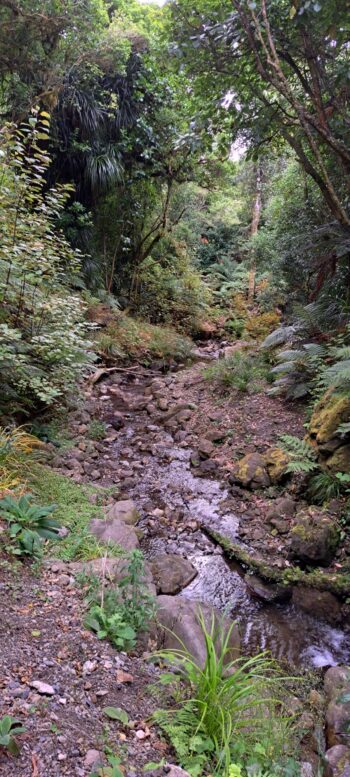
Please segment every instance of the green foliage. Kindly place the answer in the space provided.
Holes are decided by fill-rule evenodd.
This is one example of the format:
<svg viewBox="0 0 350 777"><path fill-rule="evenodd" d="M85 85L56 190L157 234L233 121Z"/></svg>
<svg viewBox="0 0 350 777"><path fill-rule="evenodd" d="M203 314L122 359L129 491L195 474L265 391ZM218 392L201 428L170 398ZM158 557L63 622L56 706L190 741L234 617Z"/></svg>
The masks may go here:
<svg viewBox="0 0 350 777"><path fill-rule="evenodd" d="M56 510L56 505L50 505L45 507L41 507L32 503L32 498L26 496L22 496L17 500L10 496L7 496L0 500L0 518L6 522L8 527L9 547L10 552L19 556L27 555L32 556L39 556L41 552L43 540L51 539L56 539L61 525L54 519L49 517Z"/></svg>
<svg viewBox="0 0 350 777"><path fill-rule="evenodd" d="M51 158L42 148L43 142L48 143L49 116L45 113L35 114L20 129L5 125L0 142L3 172L0 182L0 293L3 315L0 327L0 381L3 406L31 408L36 404L50 405L59 397L63 396L73 387L80 372L90 359L87 353L88 344L85 340L86 331L83 322L83 306L80 298L69 290L68 284L78 274L80 258L71 248L55 223L71 192L71 188L63 186L47 189L45 178Z"/></svg>
<svg viewBox="0 0 350 777"><path fill-rule="evenodd" d="M346 485L347 481L342 482L342 479L338 476L346 473L336 473L335 475L326 471L322 471L312 476L308 485L307 494L311 502L318 504L322 504L332 499L336 499L341 495L344 490L344 485ZM345 478L350 477L345 475Z"/></svg>
<svg viewBox="0 0 350 777"><path fill-rule="evenodd" d="M194 777L209 769L212 774L228 777L233 763L238 762L248 766L267 768L282 762L291 746L291 731L288 716L284 714L281 700L282 680L278 676L275 665L263 654L247 659L231 659L229 641L234 624L222 642L217 654L218 635L213 622L209 631L200 619L206 645L206 659L204 667L199 666L186 650L162 651L158 654L176 668L178 682L183 682L185 695L179 708L156 711L154 718L169 737L181 764Z"/></svg>
<svg viewBox="0 0 350 777"><path fill-rule="evenodd" d="M100 502L104 500L108 492L85 485L75 483L69 478L55 472L51 469L39 464L31 465L28 474L31 489L39 502L45 503L53 499L56 505L56 517L58 522L69 529L69 533L56 544L52 546L52 552L55 558L59 558L65 561L86 560L103 556L107 548L96 540L88 531L88 525L93 517L103 517L103 510L99 503L91 503L90 498L97 495Z"/></svg>
<svg viewBox="0 0 350 777"><path fill-rule="evenodd" d="M306 441L294 436L288 435L281 435L280 440L280 444L282 448L288 455L290 460L285 471L292 473L302 473L309 474L317 470L319 466L317 460L317 453L312 446L307 443Z"/></svg>
<svg viewBox="0 0 350 777"><path fill-rule="evenodd" d="M96 340L96 349L108 363L123 360L136 359L146 364L157 358L167 363L173 361L184 361L190 357L193 344L189 338L179 333L173 328L153 325L130 317L120 313L115 323L109 325L104 332L98 334Z"/></svg>
<svg viewBox="0 0 350 777"><path fill-rule="evenodd" d="M0 720L0 748L3 748L13 755L18 755L19 751L19 746L16 739L17 734L25 733L26 730L17 719L13 718L9 715L4 715Z"/></svg>
<svg viewBox="0 0 350 777"><path fill-rule="evenodd" d="M282 435L280 438L280 443L283 450L287 453L291 460L288 465L286 471L292 473L303 473L307 474L312 472L318 468L317 457L317 453L309 444L297 437L294 437L290 435Z"/></svg>
<svg viewBox="0 0 350 777"><path fill-rule="evenodd" d="M98 441L105 439L106 435L106 427L104 423L95 419L90 422L88 430L87 435L90 439Z"/></svg>
<svg viewBox="0 0 350 777"><path fill-rule="evenodd" d="M130 650L135 646L138 634L143 630L155 613L155 603L154 598L147 589L144 579L144 565L143 556L140 551L136 550L130 553L125 571L120 580L113 586L105 589L103 580L101 589L92 591L89 596L90 607L85 620L85 625L95 631L99 639L108 638L114 646L121 650Z"/></svg>
<svg viewBox="0 0 350 777"><path fill-rule="evenodd" d="M226 390L233 389L244 392L255 393L263 390L264 386L264 381L268 376L270 369L264 358L258 355L253 355L247 354L241 351L238 351L231 356L225 359L221 359L216 362L214 366L207 368L204 373L206 379L216 384Z"/></svg>

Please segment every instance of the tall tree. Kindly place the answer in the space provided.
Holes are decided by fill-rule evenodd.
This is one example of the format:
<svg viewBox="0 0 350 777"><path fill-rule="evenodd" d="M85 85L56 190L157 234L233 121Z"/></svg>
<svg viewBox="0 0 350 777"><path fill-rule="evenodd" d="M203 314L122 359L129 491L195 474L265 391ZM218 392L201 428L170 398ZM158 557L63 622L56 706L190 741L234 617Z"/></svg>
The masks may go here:
<svg viewBox="0 0 350 777"><path fill-rule="evenodd" d="M350 161L350 124L348 116L350 93L348 82L349 52L349 17L347 0L321 2L273 0L226 0L223 4L217 0L176 0L172 5L172 17L175 24L177 43L176 52L195 75L194 83L199 109L209 129L226 117L226 126L229 121L234 136L255 149L268 142L285 143L291 146L301 165L318 186L332 216L345 231L350 231L350 216L348 208ZM214 121L209 121L208 104L214 112Z"/></svg>

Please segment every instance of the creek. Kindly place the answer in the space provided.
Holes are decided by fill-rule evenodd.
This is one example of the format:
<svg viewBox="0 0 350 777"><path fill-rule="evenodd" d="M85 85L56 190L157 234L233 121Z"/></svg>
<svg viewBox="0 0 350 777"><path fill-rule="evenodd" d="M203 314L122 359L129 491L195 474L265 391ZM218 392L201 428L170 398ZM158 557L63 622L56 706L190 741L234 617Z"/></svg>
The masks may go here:
<svg viewBox="0 0 350 777"><path fill-rule="evenodd" d="M181 592L181 596L214 605L239 623L243 651L246 655L268 649L274 657L293 668L323 667L338 664L347 664L350 660L350 629L334 627L307 614L290 604L268 604L250 595L244 579L245 571L237 564L230 562L219 547L206 535L206 526L239 543L238 533L239 518L227 505L229 494L226 482L217 477L198 477L191 466L192 449L185 443L176 443L171 433L143 410L126 414L126 423L109 449L109 455L120 461L125 468L130 467L133 477L127 485L127 496L134 500L141 514L139 525L143 532L142 548L148 560L161 553L179 554L190 560L198 571L197 577ZM126 396L140 395L150 384L154 374L149 377L145 374L139 378L125 377L118 382ZM118 401L111 395L114 409L118 411ZM169 379L164 384L164 394L168 391Z"/></svg>

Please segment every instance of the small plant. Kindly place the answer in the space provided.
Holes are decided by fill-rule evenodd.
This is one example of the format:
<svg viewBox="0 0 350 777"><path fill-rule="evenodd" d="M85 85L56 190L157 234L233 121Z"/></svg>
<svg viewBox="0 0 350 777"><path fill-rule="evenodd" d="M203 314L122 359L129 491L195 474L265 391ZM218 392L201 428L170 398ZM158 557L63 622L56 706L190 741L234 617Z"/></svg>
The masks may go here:
<svg viewBox="0 0 350 777"><path fill-rule="evenodd" d="M105 439L106 435L106 428L104 423L97 420L92 420L89 426L88 433L87 433L89 438L96 441L101 441Z"/></svg>
<svg viewBox="0 0 350 777"><path fill-rule="evenodd" d="M142 552L134 550L129 557L125 573L113 587L105 589L105 578L101 581L100 590L90 591L89 598L90 608L84 623L96 633L99 639L107 638L119 649L131 650L135 645L138 633L143 629L153 616L155 612L155 603L154 598L145 587L144 578L144 564Z"/></svg>
<svg viewBox="0 0 350 777"><path fill-rule="evenodd" d="M290 719L284 715L281 701L282 682L273 663L264 653L249 659L230 659L230 637L234 624L230 628L217 653L219 632L213 621L208 631L201 617L201 623L206 645L206 659L204 667L199 666L186 649L160 651L157 655L175 667L177 681L183 683L183 697L178 708L159 710L154 715L156 721L168 736L183 767L196 777L209 770L213 774L223 777L239 776L237 763L250 767L252 755L257 767L268 768L284 758L291 736ZM167 673L169 685L175 680ZM282 679L285 687L286 678Z"/></svg>
<svg viewBox="0 0 350 777"><path fill-rule="evenodd" d="M292 473L303 473L308 474L313 472L318 469L319 466L317 462L317 452L306 441L291 435L281 435L280 442L282 448L288 455L290 459L289 463L287 466L286 471Z"/></svg>
<svg viewBox="0 0 350 777"><path fill-rule="evenodd" d="M118 756L112 755L108 755L107 759L109 765L100 767L96 771L95 769L89 777L124 777L124 771L120 768L122 761Z"/></svg>
<svg viewBox="0 0 350 777"><path fill-rule="evenodd" d="M9 715L5 715L0 720L0 748L4 748L9 751L13 755L18 755L19 751L19 746L16 739L16 735L25 732L25 728L20 724L22 723Z"/></svg>
<svg viewBox="0 0 350 777"><path fill-rule="evenodd" d="M85 625L95 632L96 632L98 639L108 638L114 646L120 650L129 650L135 647L137 632L124 620L122 612L109 612L105 606L97 605L93 605L90 610L85 620Z"/></svg>
<svg viewBox="0 0 350 777"><path fill-rule="evenodd" d="M308 495L314 503L321 504L332 499L336 499L341 496L344 489L341 481L338 476L344 473L338 473L334 476L331 472L322 471L312 477L308 486Z"/></svg>
<svg viewBox="0 0 350 777"><path fill-rule="evenodd" d="M49 516L54 512L57 506L53 505L42 507L32 503L31 497L27 496L21 496L18 500L10 496L7 496L0 501L0 516L8 525L8 533L10 540L9 550L15 555L22 556L22 555L39 556L41 552L43 539L56 539L60 528L60 526L57 521Z"/></svg>

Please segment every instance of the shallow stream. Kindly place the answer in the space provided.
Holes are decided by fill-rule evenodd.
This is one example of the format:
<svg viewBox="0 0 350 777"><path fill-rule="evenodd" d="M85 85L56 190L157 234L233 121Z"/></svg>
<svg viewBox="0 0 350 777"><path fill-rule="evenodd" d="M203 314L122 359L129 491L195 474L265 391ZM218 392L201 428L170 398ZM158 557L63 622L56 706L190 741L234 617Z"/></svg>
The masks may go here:
<svg viewBox="0 0 350 777"><path fill-rule="evenodd" d="M268 604L257 599L250 594L244 580L244 572L240 566L228 561L221 550L206 534L205 527L209 525L220 533L237 542L239 519L233 512L228 512L225 503L229 495L225 483L215 479L195 476L190 466L192 450L175 443L172 436L144 412L132 414L113 445L115 455L136 469L137 475L135 485L128 488L128 493L135 501L142 515L140 525L144 532L143 547L146 557L151 558L160 553L178 553L189 559L199 571L197 577L181 592L182 596L213 604L239 623L243 649L247 654L269 649L274 657L296 667L318 667L350 663L350 629L335 628L309 615L289 604ZM166 519L167 513L177 516L176 528ZM127 392L140 391L140 386L128 385L122 387ZM160 509L166 513L162 522L159 517Z"/></svg>

